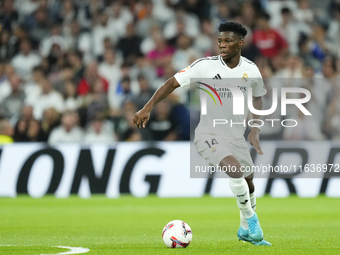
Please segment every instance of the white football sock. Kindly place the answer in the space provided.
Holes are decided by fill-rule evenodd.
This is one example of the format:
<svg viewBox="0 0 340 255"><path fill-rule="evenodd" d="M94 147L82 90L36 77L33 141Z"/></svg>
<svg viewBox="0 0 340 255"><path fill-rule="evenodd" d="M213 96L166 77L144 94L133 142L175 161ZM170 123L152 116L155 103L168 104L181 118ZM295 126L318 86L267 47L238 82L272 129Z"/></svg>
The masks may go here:
<svg viewBox="0 0 340 255"><path fill-rule="evenodd" d="M256 210L256 196L255 191L249 195L250 197L251 206L254 211Z"/></svg>
<svg viewBox="0 0 340 255"><path fill-rule="evenodd" d="M229 178L229 183L231 190L235 196L237 200L237 204L240 209L244 214L246 218L251 218L254 214L254 212L251 206L249 194L249 189L246 181L243 177L241 178Z"/></svg>
<svg viewBox="0 0 340 255"><path fill-rule="evenodd" d="M240 226L244 229L248 229L248 224L243 212L242 211L241 209L240 211ZM256 208L256 197L255 190L254 192L250 194L250 200L252 208L255 212ZM240 207L239 204L238 207Z"/></svg>
<svg viewBox="0 0 340 255"><path fill-rule="evenodd" d="M242 210L240 210L240 226L244 229L248 230L248 224L245 216L244 215L244 214ZM238 206L239 208L239 205Z"/></svg>

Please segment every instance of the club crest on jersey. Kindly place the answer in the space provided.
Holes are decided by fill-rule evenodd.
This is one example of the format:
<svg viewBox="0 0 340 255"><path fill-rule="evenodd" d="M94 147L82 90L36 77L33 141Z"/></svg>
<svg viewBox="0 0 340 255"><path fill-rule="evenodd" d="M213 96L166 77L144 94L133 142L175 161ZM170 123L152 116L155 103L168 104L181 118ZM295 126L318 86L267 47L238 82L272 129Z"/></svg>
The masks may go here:
<svg viewBox="0 0 340 255"><path fill-rule="evenodd" d="M248 77L247 73L244 73L242 79L243 82L247 82L249 78Z"/></svg>
<svg viewBox="0 0 340 255"><path fill-rule="evenodd" d="M213 154L216 152L216 148L212 147L211 150Z"/></svg>

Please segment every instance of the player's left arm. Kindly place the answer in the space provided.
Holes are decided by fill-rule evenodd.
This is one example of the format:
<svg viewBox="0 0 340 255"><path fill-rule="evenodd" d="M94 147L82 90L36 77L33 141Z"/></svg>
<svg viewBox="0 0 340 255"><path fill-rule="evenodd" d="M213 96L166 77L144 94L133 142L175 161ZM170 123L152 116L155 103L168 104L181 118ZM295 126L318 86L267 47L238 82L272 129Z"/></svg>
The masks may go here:
<svg viewBox="0 0 340 255"><path fill-rule="evenodd" d="M259 139L260 129L257 127L253 127L251 131L248 136L248 140L253 147L254 145L255 150L261 155L263 155L263 153L261 149ZM253 105L256 110L261 110L262 108L263 103L262 101L262 97L257 97L253 96ZM253 118L253 125L256 124L261 125L260 121L261 117L260 115L252 114Z"/></svg>

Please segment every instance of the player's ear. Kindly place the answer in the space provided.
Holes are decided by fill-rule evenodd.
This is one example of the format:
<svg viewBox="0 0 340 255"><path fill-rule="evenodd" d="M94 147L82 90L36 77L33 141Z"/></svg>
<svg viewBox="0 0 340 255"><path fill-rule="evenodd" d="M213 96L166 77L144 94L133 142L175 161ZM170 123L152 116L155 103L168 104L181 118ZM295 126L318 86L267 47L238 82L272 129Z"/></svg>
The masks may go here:
<svg viewBox="0 0 340 255"><path fill-rule="evenodd" d="M241 38L238 42L238 45L240 49L242 47L244 43L244 39Z"/></svg>

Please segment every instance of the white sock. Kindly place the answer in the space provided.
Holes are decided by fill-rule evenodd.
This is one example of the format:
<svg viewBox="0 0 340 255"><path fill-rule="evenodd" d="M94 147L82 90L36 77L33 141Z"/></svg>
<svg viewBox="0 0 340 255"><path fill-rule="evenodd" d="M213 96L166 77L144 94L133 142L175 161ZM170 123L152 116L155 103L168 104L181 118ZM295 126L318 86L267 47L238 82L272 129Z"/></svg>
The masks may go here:
<svg viewBox="0 0 340 255"><path fill-rule="evenodd" d="M240 226L244 229L248 229L248 224L246 218L243 213L241 209L240 211ZM251 206L254 211L256 210L256 196L255 191L249 195L250 197ZM238 207L240 207L239 204Z"/></svg>
<svg viewBox="0 0 340 255"><path fill-rule="evenodd" d="M256 210L256 196L255 191L249 195L250 197L251 206L254 211Z"/></svg>
<svg viewBox="0 0 340 255"><path fill-rule="evenodd" d="M244 215L243 211L241 209L240 212L240 226L244 229L248 230L248 224L245 216Z"/></svg>
<svg viewBox="0 0 340 255"><path fill-rule="evenodd" d="M254 212L251 206L249 194L249 189L246 180L243 178L229 178L229 183L231 190L235 196L237 200L237 204L239 208L244 214L245 218L251 218L254 214Z"/></svg>

